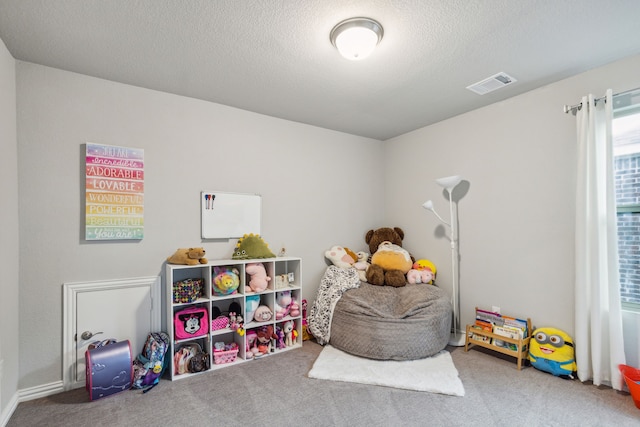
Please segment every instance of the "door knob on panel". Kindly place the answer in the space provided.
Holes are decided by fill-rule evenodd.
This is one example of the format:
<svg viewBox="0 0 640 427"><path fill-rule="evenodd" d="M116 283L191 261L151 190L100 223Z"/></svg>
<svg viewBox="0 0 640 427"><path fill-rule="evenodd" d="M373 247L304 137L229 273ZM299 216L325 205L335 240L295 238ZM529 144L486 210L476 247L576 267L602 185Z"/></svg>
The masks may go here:
<svg viewBox="0 0 640 427"><path fill-rule="evenodd" d="M84 340L88 340L95 336L96 335L101 334L104 332L99 332L95 333L95 334L90 331L86 331L81 334L81 338Z"/></svg>

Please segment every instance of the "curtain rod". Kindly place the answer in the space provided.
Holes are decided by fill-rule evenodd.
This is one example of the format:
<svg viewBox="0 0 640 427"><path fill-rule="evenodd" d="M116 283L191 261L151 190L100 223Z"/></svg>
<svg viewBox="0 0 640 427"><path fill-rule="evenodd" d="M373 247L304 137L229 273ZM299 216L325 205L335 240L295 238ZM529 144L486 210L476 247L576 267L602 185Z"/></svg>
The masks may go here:
<svg viewBox="0 0 640 427"><path fill-rule="evenodd" d="M582 107L582 102L579 103L574 105L564 105L564 110L563 108L564 113L568 113L571 112L574 116ZM612 98L615 97L625 95L640 90L640 88L636 88L634 89L633 89L614 94L613 93ZM596 104L598 102L606 99L606 97L601 97L595 99Z"/></svg>

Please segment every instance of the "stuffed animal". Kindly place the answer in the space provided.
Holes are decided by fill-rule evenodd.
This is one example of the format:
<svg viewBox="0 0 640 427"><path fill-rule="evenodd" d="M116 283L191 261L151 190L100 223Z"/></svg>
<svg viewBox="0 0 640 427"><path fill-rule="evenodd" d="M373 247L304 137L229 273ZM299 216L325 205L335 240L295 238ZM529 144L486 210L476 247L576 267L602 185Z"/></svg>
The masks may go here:
<svg viewBox="0 0 640 427"><path fill-rule="evenodd" d="M286 348L285 340L285 336L283 331L281 327L276 325L275 334L277 336L276 343L276 349L282 349Z"/></svg>
<svg viewBox="0 0 640 427"><path fill-rule="evenodd" d="M370 230L366 233L365 240L368 245L371 255L371 264L367 270L366 274L367 282L372 284L381 286L385 285L397 287L406 286L406 281L405 274L410 270L413 264L414 260L401 246L404 233L402 229L398 227L393 228L385 227L374 230ZM377 254L381 249L381 254Z"/></svg>
<svg viewBox="0 0 640 427"><path fill-rule="evenodd" d="M325 256L331 263L337 267L342 268L350 268L355 263L355 259L350 256L345 249L341 246L336 245L330 249L325 252Z"/></svg>
<svg viewBox="0 0 640 427"><path fill-rule="evenodd" d="M174 254L167 258L167 262L170 264L191 265L204 264L208 263L208 259L204 257L206 252L201 246L196 248L183 248L177 249Z"/></svg>
<svg viewBox="0 0 640 427"><path fill-rule="evenodd" d="M272 325L266 325L256 329L257 347L260 354L262 355L270 353L272 350L271 340L277 339ZM286 341L286 333L285 335L285 343Z"/></svg>
<svg viewBox="0 0 640 427"><path fill-rule="evenodd" d="M283 330L285 337L285 343L286 347L293 346L295 342L295 338L294 337L297 333L295 330L295 324L292 320L285 322L283 325Z"/></svg>
<svg viewBox="0 0 640 427"><path fill-rule="evenodd" d="M530 341L529 358L531 365L535 368L565 379L573 379L573 373L577 370L573 341L567 333L559 329L548 327L535 329Z"/></svg>
<svg viewBox="0 0 640 427"><path fill-rule="evenodd" d="M356 253L357 257L357 261L352 265L358 270L358 274L361 281L367 281L366 276L366 272L370 265L368 261L370 254L364 251L360 251Z"/></svg>
<svg viewBox="0 0 640 427"><path fill-rule="evenodd" d="M261 292L267 289L268 283L271 279L271 277L267 276L266 269L262 263L248 263L245 267L246 273L250 276L250 280L248 286L245 286L245 293L256 292Z"/></svg>
<svg viewBox="0 0 640 427"><path fill-rule="evenodd" d="M307 309L308 303L306 299L302 299L302 327L303 341L309 340L313 337L312 336L308 329L307 313Z"/></svg>
<svg viewBox="0 0 640 427"><path fill-rule="evenodd" d="M295 296L292 296L290 305L289 306L289 315L293 317L297 317L300 316L300 307L296 300Z"/></svg>
<svg viewBox="0 0 640 427"><path fill-rule="evenodd" d="M261 306L258 306L254 314L254 320L258 322L266 322L272 319L273 315L272 311L271 310L268 306L264 305L259 305Z"/></svg>
<svg viewBox="0 0 640 427"><path fill-rule="evenodd" d="M236 268L226 267L214 267L213 269L214 273L212 290L214 294L219 296L232 294L237 292L237 288L240 286L239 272Z"/></svg>
<svg viewBox="0 0 640 427"><path fill-rule="evenodd" d="M257 344L258 344L257 339L257 334L255 330L249 330L246 334L246 356L248 359L260 355Z"/></svg>
<svg viewBox="0 0 640 427"><path fill-rule="evenodd" d="M276 320L281 320L289 314L292 301L291 290L286 290L284 291L276 292L275 307Z"/></svg>
<svg viewBox="0 0 640 427"><path fill-rule="evenodd" d="M252 234L245 234L237 243L232 256L232 259L253 259L272 258L276 256L269 248L267 243L258 235Z"/></svg>
<svg viewBox="0 0 640 427"><path fill-rule="evenodd" d="M433 279L433 275L431 271L427 269L423 270L412 269L407 272L406 276L408 284L428 284L432 283Z"/></svg>
<svg viewBox="0 0 640 427"><path fill-rule="evenodd" d="M249 322L253 321L255 316L255 312L260 304L260 295L247 295L245 298L245 314L244 318Z"/></svg>
<svg viewBox="0 0 640 427"><path fill-rule="evenodd" d="M435 278L436 272L436 268L434 264L430 261L425 259L421 259L414 262L411 270L407 274L407 282L411 284L418 284L422 283L427 284L433 284Z"/></svg>

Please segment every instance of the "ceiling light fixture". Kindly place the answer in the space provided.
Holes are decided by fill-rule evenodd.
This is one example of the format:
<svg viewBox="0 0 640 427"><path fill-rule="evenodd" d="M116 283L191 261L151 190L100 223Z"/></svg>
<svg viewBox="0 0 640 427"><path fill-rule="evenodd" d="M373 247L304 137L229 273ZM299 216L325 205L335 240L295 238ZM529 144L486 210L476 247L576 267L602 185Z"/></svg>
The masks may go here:
<svg viewBox="0 0 640 427"><path fill-rule="evenodd" d="M381 40L383 36L383 29L380 23L369 18L359 17L345 20L337 24L332 30L330 34L331 43L335 46L342 56L350 60L360 60L365 58L370 55Z"/></svg>

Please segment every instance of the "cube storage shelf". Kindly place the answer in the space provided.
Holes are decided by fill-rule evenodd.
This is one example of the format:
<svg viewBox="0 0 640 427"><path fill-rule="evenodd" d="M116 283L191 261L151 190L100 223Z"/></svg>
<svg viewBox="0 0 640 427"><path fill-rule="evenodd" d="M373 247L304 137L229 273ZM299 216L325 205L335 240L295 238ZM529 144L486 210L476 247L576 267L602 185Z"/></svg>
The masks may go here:
<svg viewBox="0 0 640 427"><path fill-rule="evenodd" d="M182 265L166 264L165 284L166 306L163 329L169 333L171 344L167 355L173 363L174 356L182 346L196 342L209 356L209 369L201 372L176 373L172 362L168 378L176 380L253 360L253 354L248 350L247 332L270 324L274 330L288 321L294 321L297 335L292 345L279 349L272 346L272 352L259 357L268 356L302 347L302 259L294 257L278 257L276 258L240 260L210 260L207 264L191 265ZM208 316L208 330L202 335L186 339L177 339L174 321L175 313L187 308L205 308ZM213 288L214 267L224 267L235 268L239 272L240 284L236 293L222 296L214 295ZM214 330L212 323L212 313L218 310L223 313L228 313L231 303L236 303L240 306L244 321L245 334L241 335L229 327ZM173 283L187 279L202 279L203 287L201 296L190 303L173 303ZM269 280L267 290L258 293L245 291L245 285L249 283L250 278L244 268L250 263L263 263ZM279 293L288 290L300 307L300 314L296 316L286 316L276 321L275 301ZM273 313L271 320L264 322L258 322L247 318L246 301L251 294L259 296L261 305L267 305ZM221 352L214 352L214 342L236 343L239 351Z"/></svg>

